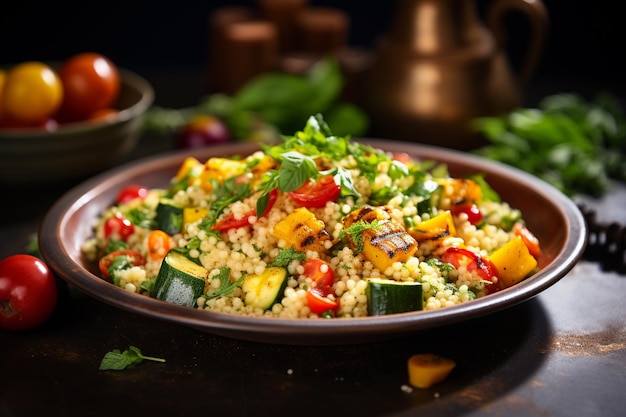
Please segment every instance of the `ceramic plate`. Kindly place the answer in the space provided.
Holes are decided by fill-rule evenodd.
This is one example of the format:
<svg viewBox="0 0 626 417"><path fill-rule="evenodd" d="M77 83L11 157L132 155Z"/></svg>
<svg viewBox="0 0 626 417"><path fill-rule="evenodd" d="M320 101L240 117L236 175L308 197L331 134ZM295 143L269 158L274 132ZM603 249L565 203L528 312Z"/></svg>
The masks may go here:
<svg viewBox="0 0 626 417"><path fill-rule="evenodd" d="M544 182L522 171L466 153L424 145L383 140L362 139L368 144L392 152L404 152L423 160L434 160L447 165L451 175L457 177L484 172L487 181L506 202L522 211L524 218L542 243L542 254L539 260L540 271L517 285L477 300L435 311L423 311L384 316L327 320L285 319L245 317L199 310L180 306L125 291L100 278L95 268L82 257L81 246L92 234L92 226L97 216L111 204L120 188L132 183L138 183L151 187L166 187L186 156L193 156L202 161L215 156L247 155L258 148L253 144L233 144L165 154L135 161L90 179L69 191L50 209L40 228L39 243L42 255L51 268L63 279L92 297L129 312L129 319L138 314L187 326L218 335L245 340L271 343L324 345L372 342L491 314L530 299L557 282L570 271L582 255L586 242L586 226L580 211L570 199Z"/></svg>

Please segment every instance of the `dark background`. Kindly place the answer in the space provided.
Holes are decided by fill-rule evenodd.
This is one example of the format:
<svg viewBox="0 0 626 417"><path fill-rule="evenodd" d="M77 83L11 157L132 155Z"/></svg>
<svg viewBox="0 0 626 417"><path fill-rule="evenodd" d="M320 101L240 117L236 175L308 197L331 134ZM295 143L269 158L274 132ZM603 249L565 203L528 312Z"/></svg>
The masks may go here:
<svg viewBox="0 0 626 417"><path fill-rule="evenodd" d="M0 63L5 65L26 60L61 60L79 52L94 51L107 55L118 65L138 72L150 80L155 70L171 73L200 72L206 69L209 45L208 19L213 9L226 5L255 5L255 1L198 1L184 0L156 2L145 0L110 0L106 2L83 2L80 7L59 2L37 2L26 0L3 5L0 15ZM548 93L574 90L588 96L607 89L622 96L626 88L623 80L626 69L624 62L626 33L623 15L619 10L619 2L604 0L544 0L550 19L550 28L546 46L529 88L533 89L529 100ZM364 2L360 0L328 1L311 0L309 4L332 6L348 11L351 20L349 44L356 47L371 48L378 37L388 30L394 5L392 1ZM509 48L514 56L521 56L525 43L527 26L514 16L509 19ZM477 0L477 8L481 14L490 0ZM167 105L182 105L186 103L160 103ZM157 87L157 103L159 103L159 85Z"/></svg>

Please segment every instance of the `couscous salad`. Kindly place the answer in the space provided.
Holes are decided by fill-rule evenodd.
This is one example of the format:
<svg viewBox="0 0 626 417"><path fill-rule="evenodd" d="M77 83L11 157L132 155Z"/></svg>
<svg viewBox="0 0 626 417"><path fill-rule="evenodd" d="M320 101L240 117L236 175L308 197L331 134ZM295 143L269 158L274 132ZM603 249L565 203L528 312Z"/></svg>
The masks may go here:
<svg viewBox="0 0 626 417"><path fill-rule="evenodd" d="M391 154L345 137L335 137L320 115L310 117L303 130L284 138L281 143L261 146L258 152L238 158L212 157L203 162L188 156L171 182L160 189L148 189L138 184L121 189L115 203L98 218L93 237L84 243L83 253L98 265L103 278L128 291L193 308L240 315L291 318L338 318L380 315L442 308L474 300L518 283L536 270L541 245L525 225L521 212L500 199L479 173L469 178L451 178L445 165L413 159L406 154Z"/></svg>

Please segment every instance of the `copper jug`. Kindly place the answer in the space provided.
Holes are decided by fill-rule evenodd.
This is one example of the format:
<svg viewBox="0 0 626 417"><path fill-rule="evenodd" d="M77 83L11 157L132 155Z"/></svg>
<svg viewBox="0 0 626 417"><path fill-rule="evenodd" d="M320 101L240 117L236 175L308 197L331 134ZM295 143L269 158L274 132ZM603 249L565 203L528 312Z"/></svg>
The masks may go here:
<svg viewBox="0 0 626 417"><path fill-rule="evenodd" d="M375 46L373 62L367 73L363 105L372 118L371 135L466 150L479 146L482 140L472 127L472 121L477 117L501 114L521 105L521 92L534 70L545 40L548 18L544 4L539 0L493 0L486 9L484 25L481 21L475 0L396 0L391 30ZM522 13L528 18L530 39L522 65L513 70L508 58L505 41L505 19L510 12Z"/></svg>

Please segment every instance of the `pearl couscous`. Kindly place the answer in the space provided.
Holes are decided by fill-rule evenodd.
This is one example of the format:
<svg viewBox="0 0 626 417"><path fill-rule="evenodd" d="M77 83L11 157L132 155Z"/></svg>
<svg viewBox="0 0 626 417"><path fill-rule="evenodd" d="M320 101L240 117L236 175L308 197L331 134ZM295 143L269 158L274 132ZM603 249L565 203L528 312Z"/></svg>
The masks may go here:
<svg viewBox="0 0 626 417"><path fill-rule="evenodd" d="M126 290L195 308L231 314L287 318L354 317L439 309L480 298L519 282L536 270L540 243L525 226L520 211L501 201L479 173L471 178L451 178L444 167L432 161L416 161L405 155L392 155L360 143L332 135L320 116L313 116L301 132L243 158L212 158L202 162L188 156L167 188L148 190L135 186L120 191L118 201L98 218L93 238L84 243L83 252L99 265L103 278Z"/></svg>

